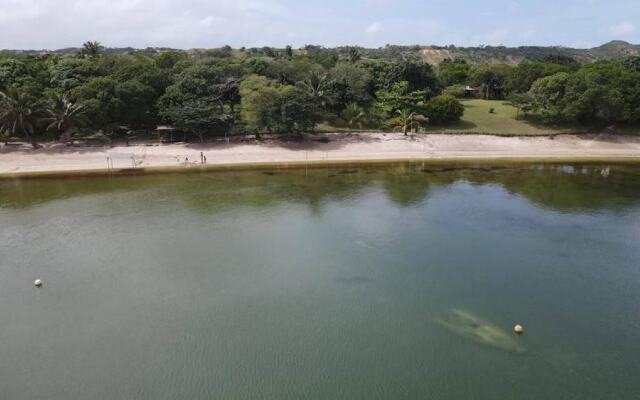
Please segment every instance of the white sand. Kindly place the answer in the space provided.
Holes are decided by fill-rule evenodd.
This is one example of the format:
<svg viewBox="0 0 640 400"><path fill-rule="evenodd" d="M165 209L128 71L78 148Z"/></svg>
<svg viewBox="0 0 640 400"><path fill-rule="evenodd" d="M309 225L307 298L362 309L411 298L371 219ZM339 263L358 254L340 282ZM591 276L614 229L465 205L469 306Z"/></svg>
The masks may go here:
<svg viewBox="0 0 640 400"><path fill-rule="evenodd" d="M207 145L191 144L160 145L156 143L140 143L127 147L68 147L58 144L50 144L35 150L27 146L8 146L0 149L0 174L32 173L37 172L103 170L107 168L107 154L112 153L133 153L138 168L151 167L177 167L184 164L186 158L192 163L200 164L200 151L206 155L209 165L222 164L269 163L311 161L348 161L404 159L493 159L518 158L571 160L576 159L640 159L640 137L604 135L579 136L563 135L553 137L503 137L479 135L447 135L437 134L416 136L415 139L396 134L362 133L358 134L332 134L330 144L319 143L314 136L306 136L304 140L285 140L269 139L262 141L249 140L227 143L223 141ZM114 168L132 168L132 160L117 159L113 161Z"/></svg>

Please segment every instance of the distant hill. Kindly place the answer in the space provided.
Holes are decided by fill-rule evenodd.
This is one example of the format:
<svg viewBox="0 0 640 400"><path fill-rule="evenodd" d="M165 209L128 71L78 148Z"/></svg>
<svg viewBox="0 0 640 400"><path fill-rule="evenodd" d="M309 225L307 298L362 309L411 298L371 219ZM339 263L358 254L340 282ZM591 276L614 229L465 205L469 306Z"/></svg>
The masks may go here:
<svg viewBox="0 0 640 400"><path fill-rule="evenodd" d="M640 55L640 45L635 45L622 41L613 41L591 49L578 49L562 47L545 47L535 46L511 47L494 46L474 47L459 47L451 46L441 47L437 46L421 47L402 47L388 46L384 48L370 51L374 57L378 53L384 58L384 53L388 53L393 50L405 57L413 57L418 56L426 62L436 65L446 58L454 59L458 58L473 63L496 63L517 64L527 60L532 61L541 60L549 56L566 56L571 57L580 62L589 62L604 59L620 58Z"/></svg>
<svg viewBox="0 0 640 400"><path fill-rule="evenodd" d="M527 60L532 61L541 60L549 56L569 56L582 63L605 59L619 58L640 55L640 45L636 45L623 41L612 41L601 46L589 49L580 49L554 46L550 47L534 46L509 47L499 46L466 47L446 46L403 46L389 45L376 49L358 48L364 57L376 59L420 59L435 65L447 58L453 59L457 58L466 60L471 63L496 63L517 64ZM55 54L61 56L68 56L77 54L80 48L65 48L56 50L0 50L0 54L14 54L26 56L39 56L47 54ZM105 53L110 54L142 53L152 55L161 51L172 50L168 48L155 48L137 49L128 47L126 48L105 48ZM311 47L315 51L332 52L345 55L349 47L327 48L319 46L309 46L294 51L298 54L303 54ZM263 52L265 48L255 49L244 49L231 52L236 56L242 54L246 51L257 53ZM193 49L188 51L195 55L202 55L213 49ZM278 52L284 49L273 49Z"/></svg>

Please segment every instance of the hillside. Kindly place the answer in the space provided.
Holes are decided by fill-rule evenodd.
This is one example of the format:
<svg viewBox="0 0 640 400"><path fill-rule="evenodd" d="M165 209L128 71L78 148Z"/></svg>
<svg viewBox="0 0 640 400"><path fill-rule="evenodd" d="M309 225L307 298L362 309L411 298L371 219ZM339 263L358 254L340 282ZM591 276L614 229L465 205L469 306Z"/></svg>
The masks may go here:
<svg viewBox="0 0 640 400"><path fill-rule="evenodd" d="M359 48L363 56L367 58L396 60L401 59L421 59L431 64L436 65L446 58L460 58L472 63L496 63L517 64L527 60L533 61L543 59L548 56L569 56L580 62L589 62L598 60L640 55L640 46L621 41L612 41L601 46L589 49L580 49L554 46L550 47L534 46L511 47L497 46L466 47L446 46L403 46L389 45L375 49ZM80 48L66 48L55 50L0 50L0 54L16 54L28 56L37 56L47 54L55 54L61 56L75 55ZM116 54L140 52L150 55L165 50L171 50L167 48L156 48L136 49L129 47L125 48L106 48L105 53ZM326 48L319 46L307 46L293 51L298 54L302 54L313 51L340 54L348 53L348 47ZM234 50L231 54L238 56L246 53L264 53L266 48L244 49ZM213 49L192 49L188 52L202 55ZM277 52L283 49L272 49Z"/></svg>
<svg viewBox="0 0 640 400"><path fill-rule="evenodd" d="M532 61L541 60L548 56L569 56L580 62L588 62L598 60L640 55L640 45L635 45L622 41L612 41L601 46L589 49L579 49L560 47L525 46L516 48L487 46L481 47L456 47L452 46L442 47L433 46L419 48L404 48L403 52L407 55L418 53L423 60L434 65L447 58L460 58L472 63L496 63L517 64L526 60Z"/></svg>

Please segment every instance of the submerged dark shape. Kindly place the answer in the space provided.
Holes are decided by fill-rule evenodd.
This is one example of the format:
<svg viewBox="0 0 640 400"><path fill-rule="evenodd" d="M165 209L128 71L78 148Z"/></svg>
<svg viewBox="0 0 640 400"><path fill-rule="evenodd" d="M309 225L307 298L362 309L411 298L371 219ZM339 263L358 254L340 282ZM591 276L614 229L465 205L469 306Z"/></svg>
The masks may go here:
<svg viewBox="0 0 640 400"><path fill-rule="evenodd" d="M460 336L481 344L511 352L522 353L525 349L514 336L489 321L485 320L469 311L460 309L451 309L442 315L436 318L436 322L448 330Z"/></svg>

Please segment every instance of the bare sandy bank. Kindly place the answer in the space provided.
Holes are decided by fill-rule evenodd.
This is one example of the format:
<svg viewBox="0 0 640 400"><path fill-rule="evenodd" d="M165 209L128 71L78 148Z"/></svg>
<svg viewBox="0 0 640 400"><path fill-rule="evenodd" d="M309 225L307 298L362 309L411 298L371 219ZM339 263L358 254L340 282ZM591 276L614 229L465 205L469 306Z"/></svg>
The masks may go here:
<svg viewBox="0 0 640 400"><path fill-rule="evenodd" d="M107 170L107 157L111 155L114 169L143 168L190 168L200 165L201 152L205 155L209 166L224 165L299 163L340 162L374 160L460 160L469 159L490 160L507 159L598 160L640 160L640 137L603 135L576 136L572 135L561 135L553 137L505 137L478 135L444 135L440 134L420 135L413 138L395 134L370 133L322 135L330 138L330 143L321 143L318 136L309 135L301 139L268 138L262 141L237 139L229 143L222 140L215 143L203 144L175 144L139 143L128 146L104 147L69 147L59 144L48 144L39 149L32 149L28 146L3 146L0 150L0 175L18 175L47 172Z"/></svg>

